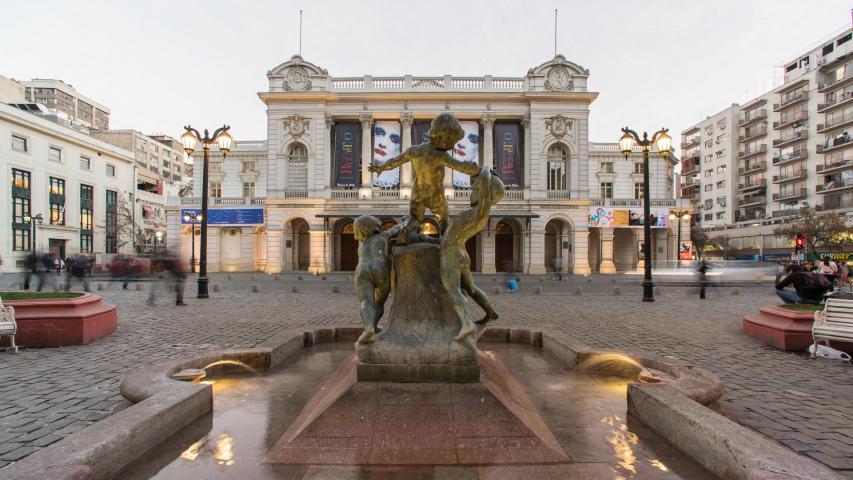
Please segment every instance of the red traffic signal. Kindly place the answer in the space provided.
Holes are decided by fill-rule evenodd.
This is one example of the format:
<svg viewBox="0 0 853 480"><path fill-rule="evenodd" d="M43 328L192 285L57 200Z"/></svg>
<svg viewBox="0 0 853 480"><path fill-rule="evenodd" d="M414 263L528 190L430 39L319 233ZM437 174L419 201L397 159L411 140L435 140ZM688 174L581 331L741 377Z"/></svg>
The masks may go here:
<svg viewBox="0 0 853 480"><path fill-rule="evenodd" d="M804 246L805 242L805 237L802 233L798 233L796 237L796 248L801 250Z"/></svg>

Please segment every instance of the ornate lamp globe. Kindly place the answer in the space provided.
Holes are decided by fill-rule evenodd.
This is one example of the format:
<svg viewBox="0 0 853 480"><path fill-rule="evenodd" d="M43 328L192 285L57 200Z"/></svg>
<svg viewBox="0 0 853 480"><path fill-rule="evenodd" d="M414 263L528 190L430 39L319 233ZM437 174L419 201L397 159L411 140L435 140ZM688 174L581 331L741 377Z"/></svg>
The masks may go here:
<svg viewBox="0 0 853 480"><path fill-rule="evenodd" d="M181 136L181 142L187 154L191 156L195 148L197 141L195 134L192 131L188 130Z"/></svg>
<svg viewBox="0 0 853 480"><path fill-rule="evenodd" d="M217 137L217 141L220 151L226 153L230 152L231 147L233 139L231 135L229 134L227 130L223 130Z"/></svg>
<svg viewBox="0 0 853 480"><path fill-rule="evenodd" d="M671 151L672 145L672 138L667 134L667 130L663 128L655 140L656 146L660 155L665 157L669 155Z"/></svg>
<svg viewBox="0 0 853 480"><path fill-rule="evenodd" d="M635 139L629 133L625 132L619 140L619 144L621 152L627 160L630 155L635 144Z"/></svg>
<svg viewBox="0 0 853 480"><path fill-rule="evenodd" d="M190 222L191 216L188 214L184 214L183 217L184 222Z"/></svg>

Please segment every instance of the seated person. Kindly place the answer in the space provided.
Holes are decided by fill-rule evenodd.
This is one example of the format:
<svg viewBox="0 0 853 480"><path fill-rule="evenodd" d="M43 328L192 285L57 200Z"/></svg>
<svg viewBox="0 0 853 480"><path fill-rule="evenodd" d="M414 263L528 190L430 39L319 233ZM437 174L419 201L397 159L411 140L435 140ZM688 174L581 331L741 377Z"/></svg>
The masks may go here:
<svg viewBox="0 0 853 480"><path fill-rule="evenodd" d="M786 267L787 275L775 286L777 295L787 304L796 304L805 303L818 305L823 302L823 296L829 288L821 284L819 274L803 271L802 266L793 264ZM789 285L794 286L794 291L784 289Z"/></svg>

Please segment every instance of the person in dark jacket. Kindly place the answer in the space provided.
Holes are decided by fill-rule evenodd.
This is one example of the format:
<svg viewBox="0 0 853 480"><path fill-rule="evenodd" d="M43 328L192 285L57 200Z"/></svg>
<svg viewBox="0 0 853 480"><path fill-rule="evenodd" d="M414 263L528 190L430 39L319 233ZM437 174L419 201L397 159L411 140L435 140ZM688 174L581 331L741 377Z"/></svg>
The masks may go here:
<svg viewBox="0 0 853 480"><path fill-rule="evenodd" d="M816 273L803 271L802 267L798 265L789 265L786 269L787 275L775 286L777 295L787 304L798 304L802 303L813 304L819 304L823 302L823 297L828 288L821 285ZM790 285L793 286L794 290L787 290L784 288Z"/></svg>

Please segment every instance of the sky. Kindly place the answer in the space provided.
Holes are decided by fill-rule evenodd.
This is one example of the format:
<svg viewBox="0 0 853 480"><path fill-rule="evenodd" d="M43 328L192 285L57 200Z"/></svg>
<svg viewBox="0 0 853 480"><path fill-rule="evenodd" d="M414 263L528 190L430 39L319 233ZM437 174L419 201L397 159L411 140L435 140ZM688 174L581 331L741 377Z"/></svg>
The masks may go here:
<svg viewBox="0 0 853 480"><path fill-rule="evenodd" d="M617 1L444 1L257 1L33 1L24 9L19 1L0 0L4 18L0 30L0 75L17 79L57 78L73 85L79 92L111 108L111 127L180 136L183 124L212 130L227 122L236 140L265 139L266 112L256 93L267 89L266 72L299 51L299 9L303 11L302 56L327 70L332 76L475 75L525 76L527 70L554 57L554 10L558 8L557 51L590 71L588 88L601 94L591 106L590 141L617 141L623 126L650 133L664 126L676 134L705 117L765 92L781 81L781 65L851 25L850 0L793 1L789 0L750 0L703 2L677 0Z"/></svg>

